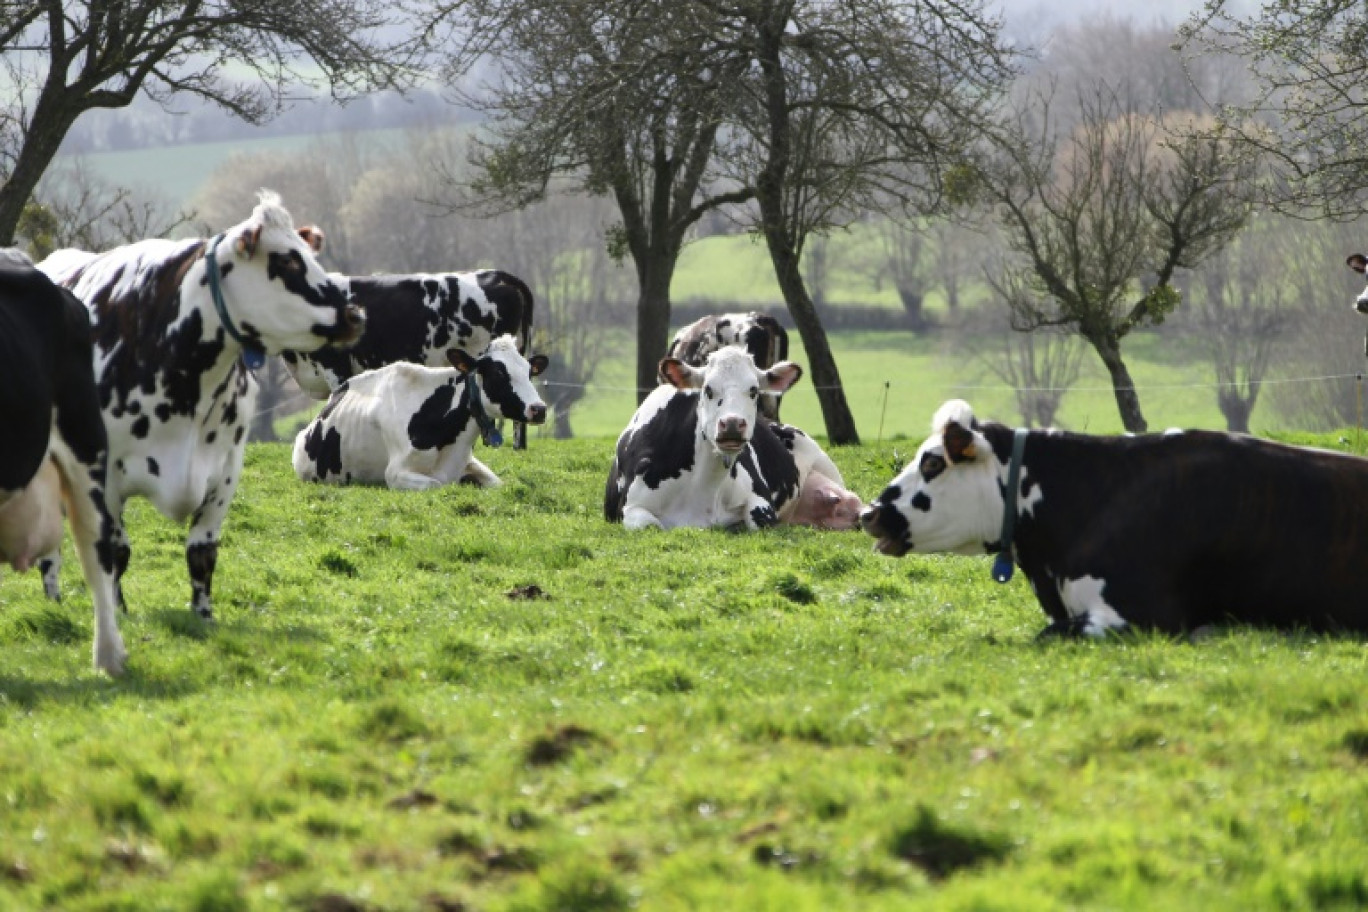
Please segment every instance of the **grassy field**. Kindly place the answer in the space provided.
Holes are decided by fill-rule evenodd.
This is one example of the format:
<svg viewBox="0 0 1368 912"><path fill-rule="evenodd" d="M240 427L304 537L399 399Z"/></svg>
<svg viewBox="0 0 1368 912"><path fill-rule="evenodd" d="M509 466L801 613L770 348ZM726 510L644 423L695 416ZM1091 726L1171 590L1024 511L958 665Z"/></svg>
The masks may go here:
<svg viewBox="0 0 1368 912"><path fill-rule="evenodd" d="M0 590L0 908L7 910L298 910L953 909L1349 909L1368 903L1368 660L1361 641L1234 630L1197 644L1150 637L1095 643L1035 643L1043 618L1024 582L992 584L987 558L880 557L863 535L788 528L741 536L709 531L628 534L599 515L612 441L600 438L481 453L508 484L495 492L453 488L420 494L301 486L292 476L285 445L254 445L228 524L216 582L218 624L206 627L189 615L181 531L136 501L128 513L134 550L123 631L132 655L127 679L109 682L89 670L90 605L70 560L60 608L44 604L37 575L5 578ZM850 486L868 498L893 474L894 446L836 450Z"/></svg>

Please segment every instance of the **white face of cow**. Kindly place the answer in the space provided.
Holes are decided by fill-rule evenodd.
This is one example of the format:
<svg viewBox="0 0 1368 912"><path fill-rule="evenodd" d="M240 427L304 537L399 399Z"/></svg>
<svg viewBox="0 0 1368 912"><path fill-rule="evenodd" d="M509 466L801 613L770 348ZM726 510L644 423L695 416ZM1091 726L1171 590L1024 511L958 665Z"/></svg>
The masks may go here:
<svg viewBox="0 0 1368 912"><path fill-rule="evenodd" d="M221 271L223 295L230 316L241 335L273 354L283 350L313 351L327 344L346 346L356 341L364 327L364 314L349 302L346 280L328 275L314 258L322 243L322 233L312 228L296 229L276 194L265 191L249 219L225 232L214 251Z"/></svg>
<svg viewBox="0 0 1368 912"><path fill-rule="evenodd" d="M741 348L727 347L712 353L703 368L694 368L677 359L667 358L660 363L660 372L675 388L700 390L697 410L698 426L703 436L729 466L751 441L757 417L758 396L763 392L784 393L802 376L802 368L790 362L778 362L767 371L758 369L749 353Z"/></svg>
<svg viewBox="0 0 1368 912"><path fill-rule="evenodd" d="M1351 269L1360 274L1368 274L1368 257L1362 254L1353 254L1348 257L1346 262ZM1368 314L1368 287L1358 295L1354 307L1358 312Z"/></svg>
<svg viewBox="0 0 1368 912"><path fill-rule="evenodd" d="M862 513L859 521L866 532L878 539L877 550L896 557L911 551L984 554L986 544L999 538L1003 514L1003 498L999 490L1000 466L987 440L974 429L975 421L971 407L961 400L951 400L939 409L933 422L934 433L923 444L912 461Z"/></svg>
<svg viewBox="0 0 1368 912"><path fill-rule="evenodd" d="M506 335L493 341L479 358L472 358L462 350L454 350L448 355L454 367L467 373L474 373L482 401L481 405L488 414L497 414L510 420L539 424L545 421L547 408L532 382L532 378L541 374L548 365L547 355L536 355L526 360L517 350L514 336Z"/></svg>

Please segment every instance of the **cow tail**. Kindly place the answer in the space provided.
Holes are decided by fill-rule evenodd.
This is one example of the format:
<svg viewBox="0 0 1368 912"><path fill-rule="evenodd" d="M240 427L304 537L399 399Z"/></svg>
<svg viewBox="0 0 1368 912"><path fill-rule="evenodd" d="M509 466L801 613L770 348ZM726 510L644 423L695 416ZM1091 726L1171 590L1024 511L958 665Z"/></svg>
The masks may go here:
<svg viewBox="0 0 1368 912"><path fill-rule="evenodd" d="M604 502L604 516L606 521L620 523L623 519L623 508L624 496L619 487L620 476L619 461L615 458L612 464L605 487Z"/></svg>
<svg viewBox="0 0 1368 912"><path fill-rule="evenodd" d="M504 280L516 290L522 300L522 310L518 330L518 340L521 353L528 357L532 354L532 339L534 324L534 296L529 286L519 278L507 273L503 273Z"/></svg>

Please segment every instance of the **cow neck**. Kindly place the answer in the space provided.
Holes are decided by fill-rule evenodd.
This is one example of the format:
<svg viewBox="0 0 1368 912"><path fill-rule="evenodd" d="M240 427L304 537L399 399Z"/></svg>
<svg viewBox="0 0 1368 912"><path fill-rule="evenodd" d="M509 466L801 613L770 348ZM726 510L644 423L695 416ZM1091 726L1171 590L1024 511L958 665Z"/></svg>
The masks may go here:
<svg viewBox="0 0 1368 912"><path fill-rule="evenodd" d="M216 249L226 236L222 232L210 241L205 254L207 279L212 301L222 325L229 337L239 344L242 350L241 358L246 367L252 371L264 366L266 354L263 348L245 338L229 315L221 288L221 273L216 256Z"/></svg>
<svg viewBox="0 0 1368 912"><path fill-rule="evenodd" d="M1012 578L1014 570L1013 547L1013 539L1017 514L1016 501L1025 442L1028 434L1028 429L1019 427L1015 429L1004 498L1004 507L1001 534L998 542L999 550L992 567L992 577L996 582L1005 584Z"/></svg>
<svg viewBox="0 0 1368 912"><path fill-rule="evenodd" d="M494 448L500 447L503 442L502 436L491 417L485 411L482 397L475 379L475 370L465 372L464 376L466 396L472 414L480 431L481 438L485 445Z"/></svg>

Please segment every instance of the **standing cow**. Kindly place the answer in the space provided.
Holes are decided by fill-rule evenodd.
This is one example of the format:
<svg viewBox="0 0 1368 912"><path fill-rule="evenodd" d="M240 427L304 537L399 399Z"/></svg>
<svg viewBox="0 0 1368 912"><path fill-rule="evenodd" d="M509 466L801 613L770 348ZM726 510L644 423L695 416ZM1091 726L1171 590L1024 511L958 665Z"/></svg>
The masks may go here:
<svg viewBox="0 0 1368 912"><path fill-rule="evenodd" d="M546 368L546 355L523 359L511 335L497 338L477 359L458 348L451 353L452 368L433 368L402 361L343 380L322 412L295 437L293 466L301 480L331 483L384 484L394 489L423 490L454 482L467 482L490 488L502 482L472 454L476 437L492 430L491 411L504 418L540 425L547 411L530 380Z"/></svg>
<svg viewBox="0 0 1368 912"><path fill-rule="evenodd" d="M788 338L786 330L776 319L759 311L705 316L678 331L668 348L667 357L676 358L694 367L702 367L711 353L727 346L737 346L749 352L756 366L765 370L788 358ZM773 393L761 397L759 408L761 414L774 421L779 421L780 393ZM662 382L669 382L662 374Z"/></svg>
<svg viewBox="0 0 1368 912"><path fill-rule="evenodd" d="M783 522L797 522L827 528L853 528L860 503L841 486L841 473L815 442L797 429L756 418L760 393L785 391L803 375L800 366L782 360L767 370L759 369L745 350L730 346L711 354L702 370L670 357L661 361L660 371L670 381L647 396L618 440L605 492L604 517L629 529L685 526L757 529Z"/></svg>
<svg viewBox="0 0 1368 912"><path fill-rule="evenodd" d="M409 362L444 369L455 351L477 357L495 338L509 333L516 338L519 352L530 354L534 303L531 291L521 279L499 269L464 272L337 277L349 283L351 302L366 310L367 333L349 349L325 349L310 353L290 351L283 353L285 363L303 391L316 398L325 400L342 382L364 371L399 362ZM523 448L526 436L522 421L517 423L515 447ZM309 236L316 250L321 248L322 234Z"/></svg>
<svg viewBox="0 0 1368 912"><path fill-rule="evenodd" d="M94 255L59 252L38 266L86 303L93 324L94 362L100 404L109 436L108 508L114 520L116 574L121 578L131 554L121 517L129 497L147 496L162 514L177 522L190 521L186 555L192 590L192 609L204 619L212 616L211 588L222 524L239 480L257 387L248 365L258 366L268 353L352 344L364 329L362 312L347 302L347 287L326 275L275 193L263 190L250 218L211 239L146 240Z"/></svg>
<svg viewBox="0 0 1368 912"><path fill-rule="evenodd" d="M908 552L999 553L1003 558L994 575L1004 582L1019 565L1051 623L1045 633L1095 636L1132 626L1177 633L1229 621L1293 628L1368 631L1368 560L1368 460L1207 430L1108 438L979 422L968 403L952 399L936 412L932 432L912 461L862 514L861 523L882 552L896 557Z"/></svg>
<svg viewBox="0 0 1368 912"><path fill-rule="evenodd" d="M105 501L107 440L96 393L88 318L84 307L68 292L56 286L19 252L0 248L0 419L6 441L0 448L0 561L21 572L61 545L64 500L71 519L73 536L94 607L93 664L110 675L122 673L127 654L116 623L113 525Z"/></svg>

